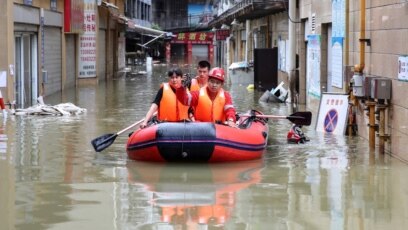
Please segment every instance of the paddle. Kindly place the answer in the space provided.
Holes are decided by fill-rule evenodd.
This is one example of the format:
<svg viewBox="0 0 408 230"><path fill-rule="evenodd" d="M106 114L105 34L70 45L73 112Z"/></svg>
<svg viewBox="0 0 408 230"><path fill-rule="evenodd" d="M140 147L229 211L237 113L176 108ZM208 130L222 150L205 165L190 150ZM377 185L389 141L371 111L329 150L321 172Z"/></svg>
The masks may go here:
<svg viewBox="0 0 408 230"><path fill-rule="evenodd" d="M113 143L117 136L123 133L137 125L143 122L146 119L142 119L138 121L129 126L122 130L114 134L106 134L96 138L91 141L92 144L96 152L99 152L110 146Z"/></svg>
<svg viewBox="0 0 408 230"><path fill-rule="evenodd" d="M278 119L287 119L291 121L293 123L299 125L304 125L308 126L311 124L312 114L310 111L304 111L302 112L296 112L292 114L289 116L268 115L264 115L258 114L260 115L255 115L255 117L265 118ZM249 117L253 115L239 115L242 116L247 116Z"/></svg>

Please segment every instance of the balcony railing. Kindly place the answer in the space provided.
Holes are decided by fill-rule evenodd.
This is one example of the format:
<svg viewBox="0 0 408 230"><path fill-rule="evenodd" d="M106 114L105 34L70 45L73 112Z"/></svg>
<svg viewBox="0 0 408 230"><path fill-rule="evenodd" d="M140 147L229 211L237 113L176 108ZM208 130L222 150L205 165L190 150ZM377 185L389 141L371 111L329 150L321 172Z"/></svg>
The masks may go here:
<svg viewBox="0 0 408 230"><path fill-rule="evenodd" d="M209 22L214 19L212 13L204 13L202 14L197 15L179 16L172 16L170 20L159 20L155 22L154 23L159 25L164 31L185 30L207 29L208 27L208 22Z"/></svg>

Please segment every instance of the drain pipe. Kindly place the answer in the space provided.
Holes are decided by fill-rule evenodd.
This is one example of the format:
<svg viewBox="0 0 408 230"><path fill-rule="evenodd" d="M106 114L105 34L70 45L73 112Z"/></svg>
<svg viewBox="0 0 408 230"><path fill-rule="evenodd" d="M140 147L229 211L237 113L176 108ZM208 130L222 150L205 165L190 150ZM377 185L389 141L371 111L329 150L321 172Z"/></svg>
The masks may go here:
<svg viewBox="0 0 408 230"><path fill-rule="evenodd" d="M295 77L296 52L295 47L296 49L296 31L295 22L292 20L295 20L296 16L296 0L289 0L289 23L288 21L289 26L288 30L289 44L289 53L288 51L289 56L287 57L288 63L288 70L287 68L288 75L289 89L288 102L293 103L292 104L292 108L293 110L294 103L291 102L293 102L296 76Z"/></svg>
<svg viewBox="0 0 408 230"><path fill-rule="evenodd" d="M379 142L379 153L385 154L385 141L388 141L390 137L390 135L385 133L386 121L385 110L387 109L388 105L389 104L385 104L385 100L383 99L379 99L378 101L377 108L379 111L379 128L378 132Z"/></svg>
<svg viewBox="0 0 408 230"><path fill-rule="evenodd" d="M365 0L360 0L360 40L359 38L360 46L360 63L355 71L360 73L363 74L363 72L365 65L365 22L366 13L365 10L366 5L365 4Z"/></svg>
<svg viewBox="0 0 408 230"><path fill-rule="evenodd" d="M360 40L359 38L360 46L360 64L356 65L355 66L354 70L356 73L354 74L360 74L362 77L364 69L365 65L365 42L369 41L365 38L365 27L366 7L365 0L360 0ZM376 102L371 99L368 99L365 103L366 106L368 106L369 126L369 143L370 149L374 149L375 147L375 133L376 129L375 118L375 110Z"/></svg>
<svg viewBox="0 0 408 230"><path fill-rule="evenodd" d="M349 100L350 102L350 107L348 113L348 122L349 120L348 127L348 135L350 136L354 135L353 132L353 126L355 123L355 116L354 109L357 105L358 101L353 92L349 87L348 90L350 98ZM344 61L346 66L349 66L349 14L349 0L345 0L345 43L344 41L345 47L345 52ZM347 82L345 82L345 85L347 85Z"/></svg>

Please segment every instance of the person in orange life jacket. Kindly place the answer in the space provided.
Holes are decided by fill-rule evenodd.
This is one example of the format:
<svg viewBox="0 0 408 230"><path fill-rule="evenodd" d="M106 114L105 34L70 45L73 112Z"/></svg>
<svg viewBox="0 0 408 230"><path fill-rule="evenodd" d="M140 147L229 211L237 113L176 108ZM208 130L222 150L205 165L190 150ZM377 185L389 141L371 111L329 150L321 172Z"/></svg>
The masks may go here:
<svg viewBox="0 0 408 230"><path fill-rule="evenodd" d="M198 75L194 78L191 81L191 85L190 90L193 91L198 90L202 87L207 85L208 79L208 74L210 70L211 66L209 62L204 60L198 62L197 73Z"/></svg>
<svg viewBox="0 0 408 230"><path fill-rule="evenodd" d="M177 88L181 86L182 72L179 68L175 68L168 72L169 81L167 83L163 83L158 91L154 100L151 105L150 109L147 113L143 122L140 126L140 128L145 128L148 122L152 117L155 112L158 111L157 117L159 121L175 121L188 120L188 113L189 107L182 104L177 100L175 93Z"/></svg>
<svg viewBox="0 0 408 230"><path fill-rule="evenodd" d="M177 99L185 105L194 107L195 113L195 118L197 121L208 122L220 122L225 123L232 127L236 127L236 111L234 107L232 102L231 95L226 91L222 88L224 83L224 70L221 68L213 68L209 73L209 77L207 86L199 89L201 90L192 91L188 92L188 91L184 86L178 87L176 93Z"/></svg>

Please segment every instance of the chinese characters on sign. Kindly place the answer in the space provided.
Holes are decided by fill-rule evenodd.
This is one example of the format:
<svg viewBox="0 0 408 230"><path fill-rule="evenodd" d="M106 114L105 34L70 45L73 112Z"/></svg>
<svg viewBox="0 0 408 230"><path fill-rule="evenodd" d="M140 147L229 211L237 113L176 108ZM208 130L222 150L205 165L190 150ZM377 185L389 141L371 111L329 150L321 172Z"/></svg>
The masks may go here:
<svg viewBox="0 0 408 230"><path fill-rule="evenodd" d="M230 34L230 30L228 29L219 29L221 30L216 30L215 35L216 33L216 40L226 40L226 39Z"/></svg>
<svg viewBox="0 0 408 230"><path fill-rule="evenodd" d="M87 78L96 76L96 34L97 31L96 26L96 8L95 1L89 0L84 0L84 17L83 30L83 34L79 36L79 78Z"/></svg>
<svg viewBox="0 0 408 230"><path fill-rule="evenodd" d="M185 43L204 44L211 44L213 40L214 33L207 32L196 32L198 33L193 32L191 33L178 33L176 37L170 42L173 43Z"/></svg>
<svg viewBox="0 0 408 230"><path fill-rule="evenodd" d="M348 107L349 109L348 99L348 95L346 94L322 93L319 110L319 112L316 124L316 131L342 135L344 135L346 129L347 121Z"/></svg>
<svg viewBox="0 0 408 230"><path fill-rule="evenodd" d="M333 99L328 98L327 100L326 98L326 105L335 106L342 105L344 103L344 99L335 99L331 98Z"/></svg>

